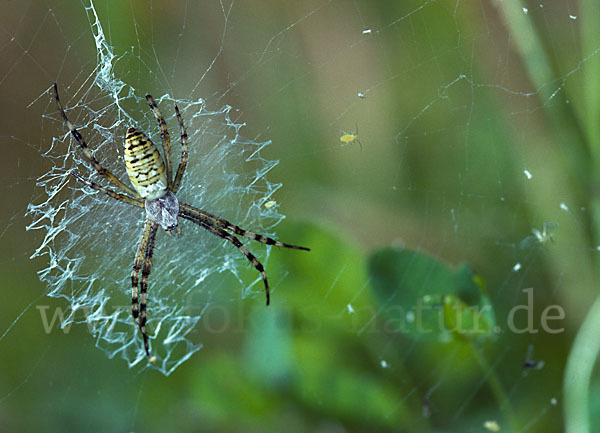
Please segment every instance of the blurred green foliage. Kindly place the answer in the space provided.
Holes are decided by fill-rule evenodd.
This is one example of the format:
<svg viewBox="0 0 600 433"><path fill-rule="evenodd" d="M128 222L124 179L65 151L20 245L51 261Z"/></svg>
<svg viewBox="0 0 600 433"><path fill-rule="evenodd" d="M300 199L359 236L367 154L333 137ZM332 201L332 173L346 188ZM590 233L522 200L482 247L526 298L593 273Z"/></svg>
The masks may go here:
<svg viewBox="0 0 600 433"><path fill-rule="evenodd" d="M24 231L26 205L40 196L34 182L52 162L42 156L58 131L43 116L54 116L48 90L55 79L65 83L65 92L75 94L97 65L88 16L79 1L7 2L2 19L0 88L4 102L0 125L4 145L1 243L0 420L1 431L364 432L485 431L483 422L497 420L502 432L565 432L565 416L583 422L591 412L592 424L570 432L599 432L600 380L585 349L597 345L593 332L574 340L598 294L599 132L600 13L597 2L465 2L429 1L235 2L230 11L219 2L97 2L98 14L119 54L129 53L114 72L144 92L204 97L215 106L230 104L247 124L244 135L274 140L263 156L280 162L268 178L284 185L275 198L288 218L275 229L278 239L311 247L311 253L273 249L265 266L273 287L273 304L265 308L262 294L223 305L224 325L218 332L201 323L195 338L205 346L169 377L128 365L97 350L85 325L44 333L39 307L47 306L49 314L68 307L60 300L47 299L35 272L49 264L42 259L28 260L43 234ZM479 319L485 338L471 338L462 331L428 337L398 328L419 301L442 308L445 328L476 322L472 307L492 307ZM510 310L529 301L522 288L534 288L532 312L536 326L545 307L558 304L566 312L563 333L514 334L503 326ZM557 222L553 240L522 250L518 245L546 221ZM340 146L339 136L359 125L361 145ZM257 275L249 265L239 275L251 282ZM545 361L542 369L523 367L527 360ZM99 250L90 260L102 260L103 249Z"/></svg>
<svg viewBox="0 0 600 433"><path fill-rule="evenodd" d="M370 279L379 300L385 307L385 313L398 331L417 339L427 338L437 340L458 338L484 337L490 334L495 323L493 309L487 296L483 291L483 281L479 278L475 278L467 265L463 264L455 271L431 256L411 250L387 248L376 252L370 257L369 264Z"/></svg>

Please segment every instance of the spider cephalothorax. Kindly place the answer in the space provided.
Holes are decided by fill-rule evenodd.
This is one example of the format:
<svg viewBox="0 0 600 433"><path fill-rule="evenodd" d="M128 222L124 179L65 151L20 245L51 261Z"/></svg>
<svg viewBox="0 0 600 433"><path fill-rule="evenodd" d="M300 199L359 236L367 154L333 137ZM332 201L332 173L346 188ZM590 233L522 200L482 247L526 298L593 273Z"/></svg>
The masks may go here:
<svg viewBox="0 0 600 433"><path fill-rule="evenodd" d="M267 306L270 301L269 286L263 266L251 252L247 250L235 235L246 237L264 244L309 251L309 248L282 243L266 236L247 231L221 218L187 204L180 203L176 196L187 164L188 154L187 134L177 105L174 106L180 129L181 149L181 160L175 176L172 176L170 140L165 121L151 95L145 96L160 126L164 159L150 138L132 126L126 131L124 156L127 172L134 189L126 185L100 164L91 152L82 136L68 119L60 102L56 83L54 83L54 95L58 109L65 123L81 149L85 158L101 176L120 189L123 193L113 191L83 177L74 171L70 173L84 184L115 199L146 210L145 224L135 257L131 277L132 299L132 315L142 334L146 355L150 354L146 323L147 282L151 269L156 234L159 226L168 232L178 229L178 217L188 220L231 243L239 249L260 273L264 283Z"/></svg>
<svg viewBox="0 0 600 433"><path fill-rule="evenodd" d="M178 225L179 203L178 199L171 191L167 190L163 196L153 199L145 199L145 206L147 217L153 221L161 225L162 228L167 231L171 231L177 229Z"/></svg>

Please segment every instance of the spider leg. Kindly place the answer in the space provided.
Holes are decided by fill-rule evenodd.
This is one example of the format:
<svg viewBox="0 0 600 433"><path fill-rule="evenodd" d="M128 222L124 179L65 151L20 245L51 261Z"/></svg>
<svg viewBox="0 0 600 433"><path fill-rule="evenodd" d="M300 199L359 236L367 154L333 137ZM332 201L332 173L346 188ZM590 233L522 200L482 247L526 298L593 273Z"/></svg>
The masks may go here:
<svg viewBox="0 0 600 433"><path fill-rule="evenodd" d="M154 245L154 240L158 226L149 219L146 219L134 261L131 277L132 299L132 315L142 334L146 354L149 356L148 338L145 327L146 321L146 303L147 279L150 272L152 252ZM140 270L142 273L141 296L138 295L138 285ZM151 260L148 266L148 257Z"/></svg>
<svg viewBox="0 0 600 433"><path fill-rule="evenodd" d="M265 287L266 301L267 307L270 303L270 294L269 287L265 271L263 266L253 254L234 236L210 222L204 219L195 217L190 215L183 214L182 217L193 222L217 236L228 241L238 248L246 257L261 275Z"/></svg>
<svg viewBox="0 0 600 433"><path fill-rule="evenodd" d="M172 188L171 188L174 193L176 193L178 189L187 165L188 155L188 138L186 130L179 110L177 105L175 105L175 110L179 125L181 134L181 160L176 173Z"/></svg>
<svg viewBox="0 0 600 433"><path fill-rule="evenodd" d="M292 245L284 243L263 235L258 234L245 230L226 220L215 216L209 213L184 203L179 203L180 208L179 215L183 217L189 216L217 226L230 231L238 235L269 245L307 251L311 250L306 247Z"/></svg>
<svg viewBox="0 0 600 433"><path fill-rule="evenodd" d="M145 256L145 252L147 247L152 222L148 219L146 219L139 244L136 253L134 261L133 268L131 275L132 303L132 315L135 321L139 326L139 306L138 283L139 273L140 273Z"/></svg>
<svg viewBox="0 0 600 433"><path fill-rule="evenodd" d="M161 134L162 144L166 169L166 173L169 190L172 184L171 158L171 154L170 137L167 128L166 123L162 115L159 110L157 105L151 95L147 94L146 98L150 107L152 110L161 130Z"/></svg>
<svg viewBox="0 0 600 433"><path fill-rule="evenodd" d="M148 279L152 266L152 258L155 245L155 239L159 225L155 222L151 228L147 248L145 254L144 264L141 271L140 294L139 309L140 307L139 325L144 341L144 346L147 356L149 356L149 348L148 337L146 327L147 313L146 315L147 307L147 285Z"/></svg>
<svg viewBox="0 0 600 433"><path fill-rule="evenodd" d="M90 187L106 194L114 199L124 202L128 204L144 208L144 202L136 198L130 197L124 194L118 193L114 191L104 187L94 182L87 179L72 170L70 173L72 175L81 182Z"/></svg>
<svg viewBox="0 0 600 433"><path fill-rule="evenodd" d="M68 119L60 101L58 93L57 84L54 82L54 94L56 103L59 111L66 125L77 142L82 151L84 157L94 168L98 173L110 182L133 197L139 198L139 194L133 189L129 187L122 182L114 175L102 166L94 156L82 136Z"/></svg>

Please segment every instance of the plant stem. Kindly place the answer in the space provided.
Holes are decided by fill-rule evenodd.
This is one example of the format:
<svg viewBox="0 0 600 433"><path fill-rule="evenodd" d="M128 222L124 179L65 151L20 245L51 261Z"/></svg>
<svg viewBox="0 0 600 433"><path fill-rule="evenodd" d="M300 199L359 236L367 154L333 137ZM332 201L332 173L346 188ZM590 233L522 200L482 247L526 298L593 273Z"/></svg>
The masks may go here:
<svg viewBox="0 0 600 433"><path fill-rule="evenodd" d="M468 342L468 343L478 363L487 379L487 381L491 389L493 394L501 409L505 410L505 416L513 431L517 433L520 429L517 417L512 407L509 399L493 367L489 364L487 360L473 342Z"/></svg>
<svg viewBox="0 0 600 433"><path fill-rule="evenodd" d="M600 297L598 297L587 314L579 330L572 347L566 365L563 385L565 398L563 406L564 410L566 433L589 433L590 429L589 422L589 385L595 362L600 352Z"/></svg>

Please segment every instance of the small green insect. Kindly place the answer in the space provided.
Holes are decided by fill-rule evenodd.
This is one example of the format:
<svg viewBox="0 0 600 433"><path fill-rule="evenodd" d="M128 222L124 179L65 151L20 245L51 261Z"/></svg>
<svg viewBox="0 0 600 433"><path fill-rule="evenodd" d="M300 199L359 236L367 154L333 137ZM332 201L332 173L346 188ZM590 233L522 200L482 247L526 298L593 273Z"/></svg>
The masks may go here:
<svg viewBox="0 0 600 433"><path fill-rule="evenodd" d="M359 139L358 132L358 127L356 123L356 128L354 133L348 133L344 132L340 139L343 145L351 144L351 143L355 142L359 144L359 145L362 152L362 145Z"/></svg>

